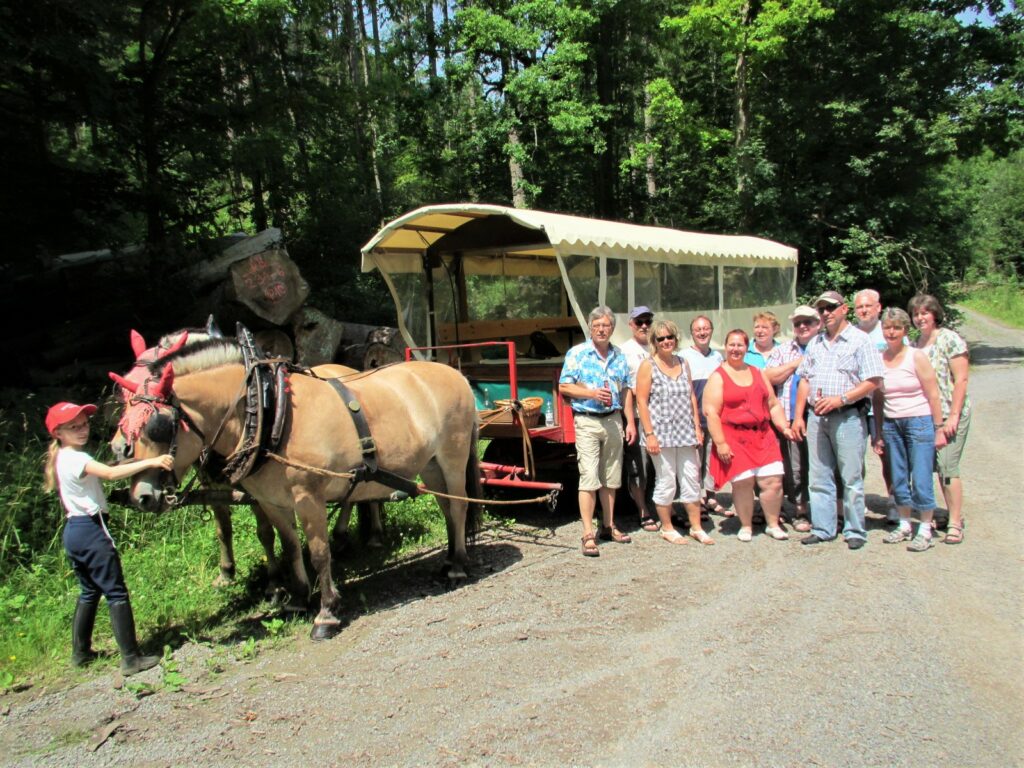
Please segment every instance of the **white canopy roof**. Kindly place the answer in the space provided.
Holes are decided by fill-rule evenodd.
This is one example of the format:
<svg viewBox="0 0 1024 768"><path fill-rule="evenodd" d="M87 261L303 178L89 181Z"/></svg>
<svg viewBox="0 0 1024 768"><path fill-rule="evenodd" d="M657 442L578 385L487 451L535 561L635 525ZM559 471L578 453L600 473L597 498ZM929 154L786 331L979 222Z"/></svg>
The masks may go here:
<svg viewBox="0 0 1024 768"><path fill-rule="evenodd" d="M697 264L721 264L724 259L736 266L796 266L797 249L769 240L746 236L704 234L671 229L484 204L460 203L425 206L399 217L380 230L362 249L362 270L368 273L379 266L389 271L418 271L423 268L419 255L439 239L471 221L491 216L503 216L524 227L539 231L538 243L534 246L517 246L508 250L522 256L547 257L578 255L628 257L641 257L649 261Z"/></svg>

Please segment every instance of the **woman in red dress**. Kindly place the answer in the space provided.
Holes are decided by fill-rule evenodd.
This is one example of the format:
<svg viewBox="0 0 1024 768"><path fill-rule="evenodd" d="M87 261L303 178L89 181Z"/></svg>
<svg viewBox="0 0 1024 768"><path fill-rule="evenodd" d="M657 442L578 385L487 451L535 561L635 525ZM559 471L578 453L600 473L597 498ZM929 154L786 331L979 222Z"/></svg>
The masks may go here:
<svg viewBox="0 0 1024 768"><path fill-rule="evenodd" d="M741 524L738 540L751 542L755 479L760 489L760 499L767 523L765 533L778 541L789 538L780 525L783 466L778 442L772 428L772 423L788 440L794 438L782 408L763 372L745 363L743 359L750 341L744 331L737 329L728 334L725 345L726 361L710 376L704 392L703 406L713 444L709 467L717 489L731 482L734 505Z"/></svg>

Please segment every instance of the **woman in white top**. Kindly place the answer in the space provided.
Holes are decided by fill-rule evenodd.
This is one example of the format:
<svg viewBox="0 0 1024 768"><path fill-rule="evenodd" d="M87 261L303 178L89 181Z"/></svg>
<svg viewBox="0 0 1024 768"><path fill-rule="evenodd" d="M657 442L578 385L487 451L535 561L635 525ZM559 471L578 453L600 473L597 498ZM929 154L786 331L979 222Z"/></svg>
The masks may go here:
<svg viewBox="0 0 1024 768"><path fill-rule="evenodd" d="M911 319L907 313L897 308L888 308L883 312L880 322L886 347L882 354L884 369L883 383L873 394L876 439L873 448L877 454L887 453L891 467L893 492L900 517L899 527L884 538L885 543L897 543L910 540L907 550L915 552L926 551L932 546L932 521L935 505L932 477L936 449L945 445L946 439L942 428L942 413L938 386L934 369L924 353L905 344L905 338L911 326ZM920 520L917 535L912 537L911 514L912 508L917 510Z"/></svg>

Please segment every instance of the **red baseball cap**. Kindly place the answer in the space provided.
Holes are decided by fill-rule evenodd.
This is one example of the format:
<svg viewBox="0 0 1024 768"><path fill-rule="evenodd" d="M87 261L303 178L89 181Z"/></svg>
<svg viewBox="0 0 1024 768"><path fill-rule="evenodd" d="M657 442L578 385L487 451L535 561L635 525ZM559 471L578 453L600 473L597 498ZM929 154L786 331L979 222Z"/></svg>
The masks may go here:
<svg viewBox="0 0 1024 768"><path fill-rule="evenodd" d="M50 407L45 418L45 426L52 436L57 428L72 421L83 413L87 416L94 414L97 410L97 406L91 404L83 405L79 405L68 402L61 402Z"/></svg>

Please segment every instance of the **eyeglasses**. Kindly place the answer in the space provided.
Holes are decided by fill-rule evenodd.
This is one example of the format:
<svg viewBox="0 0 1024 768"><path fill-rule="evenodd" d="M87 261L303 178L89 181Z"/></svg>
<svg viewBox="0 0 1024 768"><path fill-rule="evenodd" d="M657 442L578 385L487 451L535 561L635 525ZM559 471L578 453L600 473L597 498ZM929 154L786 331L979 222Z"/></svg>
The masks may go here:
<svg viewBox="0 0 1024 768"><path fill-rule="evenodd" d="M662 336L656 336L656 342L660 343L667 340L675 340L677 336L673 335L666 335Z"/></svg>
<svg viewBox="0 0 1024 768"><path fill-rule="evenodd" d="M803 320L796 320L792 322L795 328L803 327L808 326L813 326L818 324L820 320L814 319L807 319Z"/></svg>
<svg viewBox="0 0 1024 768"><path fill-rule="evenodd" d="M653 323L653 318L638 318L634 320L635 325L640 326L649 326Z"/></svg>

